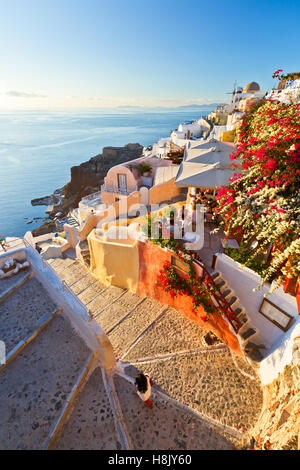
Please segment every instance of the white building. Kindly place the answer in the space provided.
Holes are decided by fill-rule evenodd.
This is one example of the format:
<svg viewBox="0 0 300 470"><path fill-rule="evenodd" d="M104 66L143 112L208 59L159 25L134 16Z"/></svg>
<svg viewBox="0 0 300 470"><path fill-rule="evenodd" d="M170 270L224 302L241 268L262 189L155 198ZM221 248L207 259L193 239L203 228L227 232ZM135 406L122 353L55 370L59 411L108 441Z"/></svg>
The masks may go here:
<svg viewBox="0 0 300 470"><path fill-rule="evenodd" d="M176 145L180 147L184 147L189 141L198 140L206 137L210 130L210 126L206 120L201 117L199 120L181 123L178 127L178 129L171 132L170 137L172 142Z"/></svg>
<svg viewBox="0 0 300 470"><path fill-rule="evenodd" d="M285 85L284 88L278 89L274 89L268 94L266 98L271 100L275 100L283 103L288 104L293 100L294 102L299 103L300 101L300 79L296 79L298 80L288 80Z"/></svg>
<svg viewBox="0 0 300 470"><path fill-rule="evenodd" d="M241 101L248 99L246 98L258 99L263 98L266 93L266 91L260 89L259 83L253 82L249 82L244 88L238 87L232 94L231 100L229 104L223 106L223 112L231 113L235 110L240 110L241 106Z"/></svg>
<svg viewBox="0 0 300 470"><path fill-rule="evenodd" d="M170 150L170 146L171 138L169 137L165 138L163 138L156 142L153 146L152 151L152 155L150 155L154 157L156 156L160 158L166 158L167 155Z"/></svg>

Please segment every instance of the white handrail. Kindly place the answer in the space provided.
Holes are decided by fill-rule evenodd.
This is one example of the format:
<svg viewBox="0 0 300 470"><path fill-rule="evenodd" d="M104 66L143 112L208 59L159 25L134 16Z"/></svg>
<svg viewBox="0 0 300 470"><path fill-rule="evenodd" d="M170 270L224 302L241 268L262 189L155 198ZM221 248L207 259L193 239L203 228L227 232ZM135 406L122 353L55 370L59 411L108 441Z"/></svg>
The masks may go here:
<svg viewBox="0 0 300 470"><path fill-rule="evenodd" d="M128 195L132 193L133 192L138 190L137 186L136 185L136 189L131 190L118 188L119 187L112 187L104 185L101 186L101 191L107 192L111 192L121 194Z"/></svg>
<svg viewBox="0 0 300 470"><path fill-rule="evenodd" d="M101 191L100 191L93 193L82 198L81 200L82 202L91 200L101 197Z"/></svg>

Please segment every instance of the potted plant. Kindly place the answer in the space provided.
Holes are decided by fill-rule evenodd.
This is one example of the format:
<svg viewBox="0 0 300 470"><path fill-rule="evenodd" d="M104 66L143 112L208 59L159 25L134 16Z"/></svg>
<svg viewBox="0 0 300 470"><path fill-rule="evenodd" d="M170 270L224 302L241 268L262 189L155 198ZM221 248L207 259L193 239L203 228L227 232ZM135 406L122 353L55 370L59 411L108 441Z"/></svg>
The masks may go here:
<svg viewBox="0 0 300 470"><path fill-rule="evenodd" d="M141 162L138 168L139 177L140 176L150 176L150 174L152 169L151 165L150 165L146 163Z"/></svg>

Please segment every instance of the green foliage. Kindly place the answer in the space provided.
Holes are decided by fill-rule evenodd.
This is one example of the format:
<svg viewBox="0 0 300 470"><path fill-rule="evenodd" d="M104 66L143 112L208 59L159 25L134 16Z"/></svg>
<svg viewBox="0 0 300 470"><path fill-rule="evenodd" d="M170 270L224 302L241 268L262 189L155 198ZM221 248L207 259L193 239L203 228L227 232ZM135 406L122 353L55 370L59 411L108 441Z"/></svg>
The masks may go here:
<svg viewBox="0 0 300 470"><path fill-rule="evenodd" d="M138 167L138 172L139 176L141 176L145 173L153 171L152 170L152 169L151 165L147 164L148 163L141 162L139 166Z"/></svg>
<svg viewBox="0 0 300 470"><path fill-rule="evenodd" d="M248 246L241 244L240 249L227 248L224 250L226 255L230 256L234 260L247 267L251 269L263 277L266 269L267 269L266 263L263 259L259 259L253 255L253 251Z"/></svg>

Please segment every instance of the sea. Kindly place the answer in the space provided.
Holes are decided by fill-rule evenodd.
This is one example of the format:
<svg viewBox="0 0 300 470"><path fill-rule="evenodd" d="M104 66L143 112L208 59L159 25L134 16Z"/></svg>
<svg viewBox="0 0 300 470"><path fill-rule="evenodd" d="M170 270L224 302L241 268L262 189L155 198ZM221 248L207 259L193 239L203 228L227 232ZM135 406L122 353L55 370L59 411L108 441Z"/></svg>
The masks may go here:
<svg viewBox="0 0 300 470"><path fill-rule="evenodd" d="M61 111L34 111L0 112L0 236L19 237L39 226L44 222L33 218L45 216L46 206L32 206L30 200L50 195L70 181L70 170L72 166L78 165L101 153L104 146L123 146L128 143L139 143L144 146L151 145L159 139L165 137L183 121L197 119L210 113L211 109L149 110L115 110Z"/></svg>

